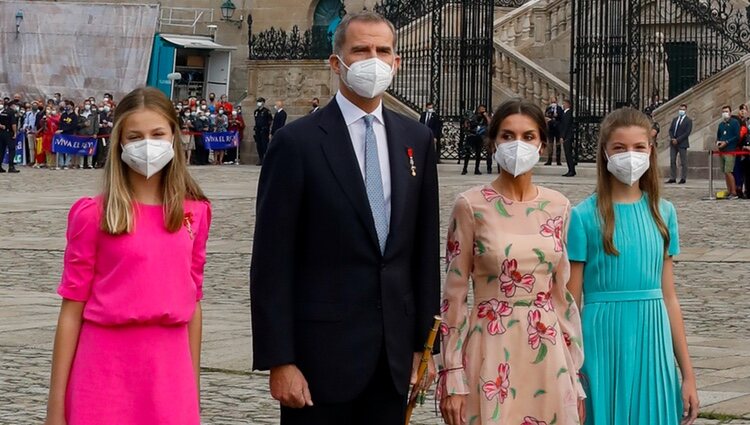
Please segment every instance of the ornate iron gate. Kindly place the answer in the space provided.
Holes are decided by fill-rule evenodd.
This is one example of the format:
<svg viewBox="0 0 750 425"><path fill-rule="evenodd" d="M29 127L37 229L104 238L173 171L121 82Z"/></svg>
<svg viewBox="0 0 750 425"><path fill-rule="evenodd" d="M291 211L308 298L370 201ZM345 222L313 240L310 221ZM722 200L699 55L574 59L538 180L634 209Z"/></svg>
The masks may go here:
<svg viewBox="0 0 750 425"><path fill-rule="evenodd" d="M630 106L650 112L661 104L734 63L750 51L750 27L747 22L750 9L743 11L734 8L732 0L580 0L573 2L574 26L573 30L571 87L576 115L576 136L580 161L595 161L598 132L600 124L606 114L619 107Z"/></svg>
<svg viewBox="0 0 750 425"><path fill-rule="evenodd" d="M417 112L422 112L427 102L432 102L444 121L441 155L442 159L457 159L463 137L462 120L481 103L491 109L492 97L492 43L495 0L384 0L373 8L396 25L399 39L398 51L402 57L402 65L389 90L392 95Z"/></svg>

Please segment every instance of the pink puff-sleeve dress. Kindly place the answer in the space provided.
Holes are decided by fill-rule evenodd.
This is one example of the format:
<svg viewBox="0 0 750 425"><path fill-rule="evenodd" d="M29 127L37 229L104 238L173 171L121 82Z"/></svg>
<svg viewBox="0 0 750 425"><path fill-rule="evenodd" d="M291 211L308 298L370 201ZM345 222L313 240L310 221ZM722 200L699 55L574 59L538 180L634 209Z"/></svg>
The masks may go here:
<svg viewBox="0 0 750 425"><path fill-rule="evenodd" d="M74 204L69 214L63 275L57 292L66 299L85 303L77 350L71 368L66 395L65 414L68 425L110 424L127 425L157 424L162 425L196 425L200 423L198 392L188 340L188 325L202 296L203 271L206 258L206 245L211 219L210 203L202 201L184 201L185 219L179 231L171 233L165 228L164 211L161 205L134 204L135 220L134 232L122 235L110 235L100 229L102 210L102 198L83 198Z"/></svg>

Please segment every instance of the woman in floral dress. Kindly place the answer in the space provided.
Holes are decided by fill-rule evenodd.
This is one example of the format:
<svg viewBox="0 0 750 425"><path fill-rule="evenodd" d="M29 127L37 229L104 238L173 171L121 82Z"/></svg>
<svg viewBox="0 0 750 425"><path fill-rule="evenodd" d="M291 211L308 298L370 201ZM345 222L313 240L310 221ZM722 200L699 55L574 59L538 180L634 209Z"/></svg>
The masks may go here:
<svg viewBox="0 0 750 425"><path fill-rule="evenodd" d="M511 100L500 106L494 115L488 134L495 152L494 157L502 169L500 176L490 184L468 190L458 196L449 224L447 244L447 276L441 310L444 321L442 329L442 360L439 393L441 412L446 424L559 425L582 423L582 401L585 395L578 379L578 372L583 360L579 310L565 286L569 275L569 264L566 252L566 233L571 204L562 194L533 184L531 171L538 162L546 127L543 113L538 107L524 100ZM473 297L468 298L470 277L473 285Z"/></svg>

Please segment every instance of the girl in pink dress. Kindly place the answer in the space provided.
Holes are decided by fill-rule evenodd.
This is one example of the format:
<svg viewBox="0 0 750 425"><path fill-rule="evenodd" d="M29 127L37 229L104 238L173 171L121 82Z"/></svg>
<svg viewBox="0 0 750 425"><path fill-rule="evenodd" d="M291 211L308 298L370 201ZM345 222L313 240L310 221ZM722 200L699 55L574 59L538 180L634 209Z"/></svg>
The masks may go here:
<svg viewBox="0 0 750 425"><path fill-rule="evenodd" d="M58 290L63 299L55 340L46 424L199 425L199 372L202 318L200 305L207 241L211 217L210 203L187 171L179 137L179 127L173 106L160 91L151 88L135 89L122 100L116 110L109 154L105 169L104 191L99 197L78 200L69 212L63 275Z"/></svg>

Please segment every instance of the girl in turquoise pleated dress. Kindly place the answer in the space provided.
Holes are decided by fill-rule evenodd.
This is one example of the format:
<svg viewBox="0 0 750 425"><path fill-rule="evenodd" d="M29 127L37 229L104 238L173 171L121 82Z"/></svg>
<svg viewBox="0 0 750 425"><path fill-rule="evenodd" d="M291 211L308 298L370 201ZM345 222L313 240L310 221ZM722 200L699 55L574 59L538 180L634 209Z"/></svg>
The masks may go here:
<svg viewBox="0 0 750 425"><path fill-rule="evenodd" d="M657 154L650 135L651 123L645 115L635 109L623 108L608 114L601 126L597 163L598 175L596 192L573 209L570 222L568 251L571 262L571 280L568 286L578 305L582 305L583 338L586 357L581 371L589 384L586 425L665 425L692 424L697 417L699 405L695 377L688 351L681 310L675 291L672 257L679 253L679 239L676 213L673 204L660 198ZM682 375L681 383L678 376L675 357Z"/></svg>

